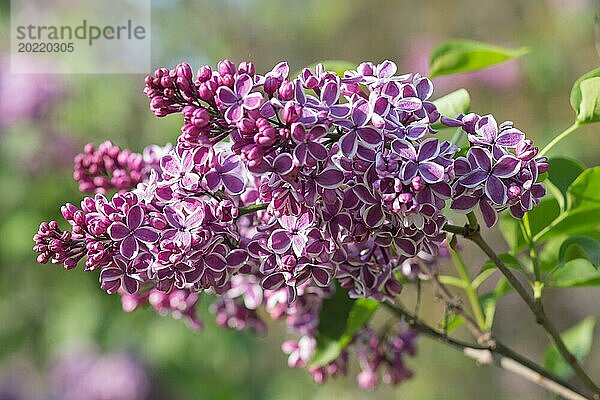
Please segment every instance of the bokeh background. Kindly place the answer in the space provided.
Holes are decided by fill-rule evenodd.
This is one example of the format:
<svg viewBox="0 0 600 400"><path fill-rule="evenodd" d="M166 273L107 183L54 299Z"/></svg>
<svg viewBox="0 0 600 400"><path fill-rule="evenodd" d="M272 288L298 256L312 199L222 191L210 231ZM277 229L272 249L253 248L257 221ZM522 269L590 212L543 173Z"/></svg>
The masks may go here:
<svg viewBox="0 0 600 400"><path fill-rule="evenodd" d="M97 275L36 264L31 239L41 220L59 219L59 205L82 198L71 178L72 158L87 142L98 143L107 139L138 152L149 143L175 142L181 117L154 118L142 93L144 76L124 75L25 76L8 73L9 1L1 0L0 9L0 77L0 399L96 399L113 400L170 399L462 399L541 399L547 395L532 385L493 367L476 367L468 358L426 338L421 339L418 356L410 361L416 377L394 388L383 386L368 394L357 390L353 374L318 387L304 370L290 370L279 345L284 337L283 326L274 323L265 338L217 328L205 302L200 306L206 329L196 333L183 322L159 316L149 309L124 314L119 299L98 290ZM571 86L577 77L599 65L596 17L600 11L600 4L591 0L497 1L293 0L153 0L152 25L152 67L171 66L184 60L195 66L225 58L254 61L258 70L265 71L281 60L288 60L293 71L322 59L369 60L393 59L403 71L427 72L428 53L435 44L450 38L467 38L508 46L529 46L532 52L524 58L475 73L435 79L437 97L463 86L471 92L474 111L495 114L499 121L509 119L541 145L572 123L573 114L568 101ZM494 328L500 337L528 356L539 360L548 342L514 294L501 300ZM548 311L562 330L590 314L600 317L600 290L593 289L548 290ZM599 164L598 125L587 126L553 152L574 157L588 166ZM586 364L594 378L600 378L600 331ZM486 260L469 246L465 250L474 271ZM425 306L424 315L438 317L442 306L434 302ZM499 252L506 248L499 235L489 233Z"/></svg>

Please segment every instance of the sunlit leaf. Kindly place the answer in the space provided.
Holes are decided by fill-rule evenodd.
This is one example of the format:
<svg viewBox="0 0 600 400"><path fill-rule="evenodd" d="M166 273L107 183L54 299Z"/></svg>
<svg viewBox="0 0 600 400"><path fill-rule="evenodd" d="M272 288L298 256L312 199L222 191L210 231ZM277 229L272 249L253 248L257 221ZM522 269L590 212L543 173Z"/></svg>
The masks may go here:
<svg viewBox="0 0 600 400"><path fill-rule="evenodd" d="M578 121L586 123L596 122L600 120L600 77L594 77L583 80L580 84L581 96L581 102L579 105L577 116Z"/></svg>
<svg viewBox="0 0 600 400"><path fill-rule="evenodd" d="M568 350L580 361L588 354L592 346L594 328L596 322L594 317L587 317L576 325L563 332L561 336ZM572 369L560 354L553 344L547 351L544 358L544 367L549 371L560 377L566 379L570 377L573 373Z"/></svg>
<svg viewBox="0 0 600 400"><path fill-rule="evenodd" d="M470 96L467 90L461 88L435 100L433 102L436 106L438 111L441 115L453 118L460 114L464 114L469 112L471 104ZM432 126L435 129L440 129L445 126L438 122Z"/></svg>
<svg viewBox="0 0 600 400"><path fill-rule="evenodd" d="M506 61L520 57L528 52L528 48L510 49L479 42L468 40L450 40L441 44L432 50L430 57L430 76L433 77L443 75L474 71L489 67Z"/></svg>
<svg viewBox="0 0 600 400"><path fill-rule="evenodd" d="M583 100L582 88L581 87L582 82L592 78L600 77L600 68L598 68L588 72L577 79L572 88L570 98L570 102L572 107L579 119L580 112L580 108Z"/></svg>

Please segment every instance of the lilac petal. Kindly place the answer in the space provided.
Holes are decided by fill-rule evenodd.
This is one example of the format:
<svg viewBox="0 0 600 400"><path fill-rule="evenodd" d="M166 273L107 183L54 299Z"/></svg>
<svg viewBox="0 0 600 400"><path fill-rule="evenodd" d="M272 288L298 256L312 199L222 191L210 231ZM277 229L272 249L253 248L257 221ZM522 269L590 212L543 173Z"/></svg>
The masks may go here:
<svg viewBox="0 0 600 400"><path fill-rule="evenodd" d="M422 108L422 102L419 98L415 97L407 97L399 100L396 105L399 110L406 112L413 112Z"/></svg>
<svg viewBox="0 0 600 400"><path fill-rule="evenodd" d="M226 258L217 253L213 253L205 256L204 258L205 266L209 268L215 272L220 272L224 271L227 266Z"/></svg>
<svg viewBox="0 0 600 400"><path fill-rule="evenodd" d="M217 89L216 95L223 104L227 105L231 105L237 102L238 98L234 92L228 87L224 86L222 86Z"/></svg>
<svg viewBox="0 0 600 400"><path fill-rule="evenodd" d="M135 232L134 236L138 239L146 243L154 243L159 240L159 235L157 231L152 228L146 227L139 227Z"/></svg>
<svg viewBox="0 0 600 400"><path fill-rule="evenodd" d="M173 176L178 176L180 171L179 164L179 162L174 156L170 155L166 155L161 158L160 165L162 170L168 173Z"/></svg>
<svg viewBox="0 0 600 400"><path fill-rule="evenodd" d="M294 166L292 156L288 153L283 153L278 155L273 162L273 168L276 173L280 175L287 175L293 170Z"/></svg>
<svg viewBox="0 0 600 400"><path fill-rule="evenodd" d="M340 186L344 179L344 174L340 170L333 168L328 168L318 174L315 180L319 186L330 189L335 189Z"/></svg>
<svg viewBox="0 0 600 400"><path fill-rule="evenodd" d="M322 87L321 97L321 101L330 106L334 104L338 100L340 93L340 89L338 83L334 81L329 81Z"/></svg>
<svg viewBox="0 0 600 400"><path fill-rule="evenodd" d="M415 149L411 143L403 139L397 139L392 142L391 147L392 151L404 158L410 160L416 160L417 156Z"/></svg>
<svg viewBox="0 0 600 400"><path fill-rule="evenodd" d="M280 224L285 230L290 231L294 230L296 228L297 224L297 217L293 215L282 215L278 220ZM305 214L302 215L306 215L306 212Z"/></svg>
<svg viewBox="0 0 600 400"><path fill-rule="evenodd" d="M350 112L350 106L347 104L335 104L331 106L330 105L329 111L330 115L336 118L343 118L347 117Z"/></svg>
<svg viewBox="0 0 600 400"><path fill-rule="evenodd" d="M479 196L464 195L454 199L451 205L451 209L455 210L464 211L471 211L477 204L479 200Z"/></svg>
<svg viewBox="0 0 600 400"><path fill-rule="evenodd" d="M353 157L357 150L358 146L357 136L355 131L350 131L341 137L339 142L339 146L344 156L351 158Z"/></svg>
<svg viewBox="0 0 600 400"><path fill-rule="evenodd" d="M507 197L507 189L503 182L499 178L494 175L490 175L487 180L485 186L485 192L488 197L495 203L499 205L506 203Z"/></svg>
<svg viewBox="0 0 600 400"><path fill-rule="evenodd" d="M405 182L410 180L410 179L414 178L419 171L419 167L416 163L412 162L406 162L401 168L402 176Z"/></svg>
<svg viewBox="0 0 600 400"><path fill-rule="evenodd" d="M118 280L122 277L123 273L119 268L115 268L107 267L102 270L100 274L100 280L104 282L105 281L113 281Z"/></svg>
<svg viewBox="0 0 600 400"><path fill-rule="evenodd" d="M237 79L234 84L234 90L238 98L242 98L249 94L252 89L253 85L253 81L251 77L246 74L241 74Z"/></svg>
<svg viewBox="0 0 600 400"><path fill-rule="evenodd" d="M315 282L318 286L324 287L328 286L331 280L331 275L328 270L324 269L325 268L314 267L312 270L312 275Z"/></svg>
<svg viewBox="0 0 600 400"><path fill-rule="evenodd" d="M308 145L306 144L301 144L297 146L296 147L293 152L294 156L294 157L298 162L300 166L305 165L308 157Z"/></svg>
<svg viewBox="0 0 600 400"><path fill-rule="evenodd" d="M267 276L262 280L261 285L264 289L270 290L274 290L280 288L285 282L285 278L282 272L276 272L272 274Z"/></svg>
<svg viewBox="0 0 600 400"><path fill-rule="evenodd" d="M261 106L264 99L262 94L257 92L249 94L250 95L245 96L243 101L244 107L245 108L249 110L253 110L258 108Z"/></svg>
<svg viewBox="0 0 600 400"><path fill-rule="evenodd" d="M239 104L232 104L226 111L224 116L225 116L226 121L232 124L236 123L242 119L243 115L243 107Z"/></svg>
<svg viewBox="0 0 600 400"><path fill-rule="evenodd" d="M395 63L391 61L387 60L386 60L377 66L377 75L381 78L388 78L393 76L397 71L397 67Z"/></svg>
<svg viewBox="0 0 600 400"><path fill-rule="evenodd" d="M193 212L186 217L186 219L185 224L187 228L197 228L201 226L204 221L205 217L205 213L203 208L201 207L197 207Z"/></svg>
<svg viewBox="0 0 600 400"><path fill-rule="evenodd" d="M506 155L499 159L492 169L494 175L500 178L508 178L514 176L519 170L521 166L520 160L513 156Z"/></svg>
<svg viewBox="0 0 600 400"><path fill-rule="evenodd" d="M380 204L373 204L365 210L362 214L363 219L365 222L368 227L373 228L380 226L385 221L385 215L382 208Z"/></svg>
<svg viewBox="0 0 600 400"><path fill-rule="evenodd" d="M225 188L230 194L235 195L239 194L243 192L245 188L245 183L241 177L230 174L224 174L221 178L223 184Z"/></svg>
<svg viewBox="0 0 600 400"><path fill-rule="evenodd" d="M286 230L280 229L276 229L271 235L268 240L268 244L271 249L277 253L284 253L290 248L291 244L291 240Z"/></svg>
<svg viewBox="0 0 600 400"><path fill-rule="evenodd" d="M514 147L525 138L525 134L519 130L515 128L510 128L501 132L496 140L496 144L502 146Z"/></svg>
<svg viewBox="0 0 600 400"><path fill-rule="evenodd" d="M489 145L494 142L498 133L498 129L496 121L492 115L487 115L478 120L477 125L476 132L480 134L484 138Z"/></svg>
<svg viewBox="0 0 600 400"><path fill-rule="evenodd" d="M120 247L120 252L125 258L129 259L133 259L137 254L139 250L139 246L137 240L132 236L128 236L121 242Z"/></svg>
<svg viewBox="0 0 600 400"><path fill-rule="evenodd" d="M487 200L483 199L481 199L479 203L479 206L485 223L487 227L492 227L497 221L497 214L493 207L491 206Z"/></svg>
<svg viewBox="0 0 600 400"><path fill-rule="evenodd" d="M306 147L309 153L317 160L321 161L326 160L328 155L327 150L321 143L313 142L309 142Z"/></svg>
<svg viewBox="0 0 600 400"><path fill-rule="evenodd" d="M293 235L292 240L292 248L297 257L303 256L302 255L307 242L306 238L300 235Z"/></svg>
<svg viewBox="0 0 600 400"><path fill-rule="evenodd" d="M444 175L444 168L442 165L432 162L424 162L418 165L418 169L420 173L424 180L428 183L435 183L441 181Z"/></svg>
<svg viewBox="0 0 600 400"><path fill-rule="evenodd" d="M134 230L141 226L144 216L144 212L142 208L138 205L134 205L129 211L127 215L127 226L132 230Z"/></svg>
<svg viewBox="0 0 600 400"><path fill-rule="evenodd" d="M352 189L353 193L362 201L368 204L373 204L377 202L377 201L366 186L362 184L356 184Z"/></svg>
<svg viewBox="0 0 600 400"><path fill-rule="evenodd" d="M448 198L452 197L452 189L450 185L448 183L444 182L439 182L434 184L432 188L435 193L443 198Z"/></svg>
<svg viewBox="0 0 600 400"><path fill-rule="evenodd" d="M206 184L209 189L214 191L217 190L217 189L221 182L221 178L217 172L213 171L208 171L205 175L204 177Z"/></svg>
<svg viewBox="0 0 600 400"><path fill-rule="evenodd" d="M172 208L166 208L164 214L166 218L168 223L173 227L175 228L179 228L183 227L183 225L184 219L182 215L174 209Z"/></svg>
<svg viewBox="0 0 600 400"><path fill-rule="evenodd" d="M133 294L137 292L139 287L139 282L135 279L131 277L127 276L123 276L122 279L123 286L125 289L129 294Z"/></svg>
<svg viewBox="0 0 600 400"><path fill-rule="evenodd" d="M304 88L300 79L295 79L294 84L295 84L294 88L295 98L297 102L301 105L304 105L306 102L306 96L304 90Z"/></svg>
<svg viewBox="0 0 600 400"><path fill-rule="evenodd" d="M356 127L364 126L368 119L370 115L370 106L368 102L364 99L360 98L353 103L352 108L351 117L352 121Z"/></svg>
<svg viewBox="0 0 600 400"><path fill-rule="evenodd" d="M383 87L381 92L385 95L390 97L391 99L395 99L396 97L400 95L400 88L397 82L387 82Z"/></svg>
<svg viewBox="0 0 600 400"><path fill-rule="evenodd" d="M306 213L301 214L295 221L293 228L298 229L296 230L301 230L305 229L311 225L312 221L312 214L308 212L304 212Z"/></svg>
<svg viewBox="0 0 600 400"><path fill-rule="evenodd" d="M435 138L431 138L424 141L420 144L418 151L417 161L419 162L432 159L438 156L440 151L439 141Z"/></svg>
<svg viewBox="0 0 600 400"><path fill-rule="evenodd" d="M442 116L440 120L442 124L448 127L460 127L464 125L464 124L461 120L444 116Z"/></svg>
<svg viewBox="0 0 600 400"><path fill-rule="evenodd" d="M357 133L361 140L370 146L376 146L382 143L383 139L381 133L374 128L370 127L364 127L357 130Z"/></svg>
<svg viewBox="0 0 600 400"><path fill-rule="evenodd" d="M478 147L472 147L469 151L469 155L471 155L477 164L482 170L487 172L491 170L491 166L492 160L490 153L486 150L482 148Z"/></svg>
<svg viewBox="0 0 600 400"><path fill-rule="evenodd" d="M125 238L130 234L131 230L124 224L120 222L114 222L109 226L108 231L109 236L112 240L117 241L121 240Z"/></svg>
<svg viewBox="0 0 600 400"><path fill-rule="evenodd" d="M216 168L218 169L219 173L226 173L230 172L236 168L239 167L240 163L239 158L237 155L229 155L219 166L218 164Z"/></svg>
<svg viewBox="0 0 600 400"><path fill-rule="evenodd" d="M474 187L480 184L486 180L488 176L487 172L480 170L475 170L459 179L460 184L470 188Z"/></svg>
<svg viewBox="0 0 600 400"><path fill-rule="evenodd" d="M417 251L417 247L415 243L411 240L407 238L400 238L398 237L394 239L394 243L398 252L404 255L411 257L416 255Z"/></svg>
<svg viewBox="0 0 600 400"><path fill-rule="evenodd" d="M433 91L433 85L431 81L427 78L421 78L419 82L416 85L416 89L418 97L422 100L426 100L427 99L432 95Z"/></svg>
<svg viewBox="0 0 600 400"><path fill-rule="evenodd" d="M460 176L465 175L471 172L471 167L470 165L464 157L458 157L460 158L455 159L454 166L454 171L456 175Z"/></svg>
<svg viewBox="0 0 600 400"><path fill-rule="evenodd" d="M228 265L233 268L238 268L242 266L246 261L247 259L247 252L241 249L235 249L227 254L226 256L226 260L227 264Z"/></svg>

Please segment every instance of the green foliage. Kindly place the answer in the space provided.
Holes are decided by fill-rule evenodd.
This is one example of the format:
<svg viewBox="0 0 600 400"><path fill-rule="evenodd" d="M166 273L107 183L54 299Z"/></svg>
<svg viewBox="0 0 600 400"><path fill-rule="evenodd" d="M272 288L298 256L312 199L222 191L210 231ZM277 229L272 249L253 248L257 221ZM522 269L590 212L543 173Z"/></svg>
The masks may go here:
<svg viewBox="0 0 600 400"><path fill-rule="evenodd" d="M600 285L600 273L587 259L577 258L568 262L551 276L550 286L561 288L596 286Z"/></svg>
<svg viewBox="0 0 600 400"><path fill-rule="evenodd" d="M353 337L370 319L373 314L378 308L380 303L370 299L363 298L354 300L349 298L346 290L338 287L333 297L324 301L320 315L320 319L317 336L317 346L311 362L311 366L320 366L325 365L336 359L344 348L349 344Z"/></svg>
<svg viewBox="0 0 600 400"><path fill-rule="evenodd" d="M461 88L437 99L433 101L441 115L453 118L462 113L463 114L469 112L471 105L471 97L466 89ZM444 127L440 121L432 126L436 129L440 129Z"/></svg>
<svg viewBox="0 0 600 400"><path fill-rule="evenodd" d="M468 40L449 40L437 46L432 52L430 58L430 76L433 77L444 75L474 71L489 67L506 61L520 57L528 53L528 48L510 49L484 43Z"/></svg>
<svg viewBox="0 0 600 400"><path fill-rule="evenodd" d="M563 266L568 261L576 259L587 259L597 269L600 265L600 240L589 236L579 235L581 236L573 236L566 239L560 247L558 260L559 266Z"/></svg>
<svg viewBox="0 0 600 400"><path fill-rule="evenodd" d="M565 210L567 205L566 202L568 188L583 171L586 168L578 161L570 158L562 157L555 157L548 160L550 167L548 171L548 178L546 182L547 186L559 203L562 210Z"/></svg>
<svg viewBox="0 0 600 400"><path fill-rule="evenodd" d="M561 336L566 346L573 355L580 361L588 354L591 348L592 344L595 321L594 317L587 317L576 325L563 332ZM569 378L573 374L572 370L553 344L547 351L544 358L544 367L556 375L565 379Z"/></svg>
<svg viewBox="0 0 600 400"><path fill-rule="evenodd" d="M493 323L498 300L513 289L511 287L503 276L498 282L494 290L486 293L482 294L479 298L481 304L485 319L485 329L491 329Z"/></svg>
<svg viewBox="0 0 600 400"><path fill-rule="evenodd" d="M598 98L600 95L600 81L596 79L600 77L600 68L597 68L583 75L575 82L571 91L570 100L571 105L577 116L577 120L581 123L597 122L600 118L600 111L598 108Z"/></svg>

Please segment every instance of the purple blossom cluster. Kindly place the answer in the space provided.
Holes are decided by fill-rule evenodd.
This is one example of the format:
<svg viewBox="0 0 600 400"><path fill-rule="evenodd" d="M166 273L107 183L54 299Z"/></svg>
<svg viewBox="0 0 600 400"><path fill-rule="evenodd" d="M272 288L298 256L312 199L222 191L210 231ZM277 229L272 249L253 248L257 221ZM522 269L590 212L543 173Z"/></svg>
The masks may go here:
<svg viewBox="0 0 600 400"><path fill-rule="evenodd" d="M318 65L293 77L284 61L262 76L250 62L237 65L225 59L214 69L203 65L194 76L190 66L182 63L172 70L161 68L145 80L151 110L159 117L181 112L183 125L175 147L150 147L138 155L105 142L97 150L90 144L76 160L75 177L83 191L96 192L95 197L86 197L79 208L69 203L61 210L72 229L61 231L57 222L42 223L34 239L39 263L54 262L72 269L84 258L86 270L99 270L102 290L123 295L124 308L131 310L147 302L159 312L185 318L194 328L202 327L194 312L200 293L217 294L212 309L220 326L264 332L266 325L257 310L262 306L272 319L285 319L289 330L302 336L301 340L283 346L292 366L305 366L312 353L322 302L336 290L346 290L351 298L366 297L379 301L393 300L402 290L400 276L418 275L418 263L433 261L445 248L446 206L466 212L479 206L489 227L495 223L497 213L507 207L516 218L537 204L545 189L536 180L548 168L544 158L536 158L537 150L510 122L497 126L492 116L464 115L441 119L446 126L462 127L470 141L465 157L458 156L460 148L436 137L433 125L441 116L431 98L434 89L430 80L417 74L397 75L396 65L388 60L378 64L365 62L341 76ZM414 352L413 333L381 334L366 328L353 341L362 371L358 379L361 387L370 388L378 381L380 367L385 382L398 383L411 374L403 365L403 356ZM346 371L347 351L337 361L312 371L317 382ZM104 195L112 189L117 191L110 199Z"/></svg>
<svg viewBox="0 0 600 400"><path fill-rule="evenodd" d="M454 162L454 168L457 178L454 187L451 208L456 211L467 212L478 206L488 227L496 224L498 212L508 208L515 218L522 218L526 212L537 206L546 192L544 186L537 182L540 175L548 170L547 158L537 156L538 148L533 146L531 140L526 139L524 133L514 127L512 122L508 121L498 125L492 115L480 116L473 113L459 116L455 119L443 118L448 126L460 126L467 135L470 145L466 157L459 157Z"/></svg>

